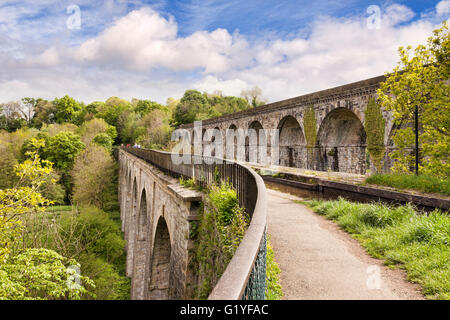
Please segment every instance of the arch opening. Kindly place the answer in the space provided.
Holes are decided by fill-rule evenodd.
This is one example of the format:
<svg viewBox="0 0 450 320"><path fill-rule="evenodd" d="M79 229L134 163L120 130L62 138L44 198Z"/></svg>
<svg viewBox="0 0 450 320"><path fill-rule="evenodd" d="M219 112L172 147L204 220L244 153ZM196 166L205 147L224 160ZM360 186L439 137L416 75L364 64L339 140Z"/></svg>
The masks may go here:
<svg viewBox="0 0 450 320"><path fill-rule="evenodd" d="M135 238L136 228L136 218L138 198L137 183L136 177L134 177L133 182L131 198L131 204L129 212L126 213L127 219L126 231L127 235L126 239L127 243L127 276L132 277L133 273L134 251Z"/></svg>
<svg viewBox="0 0 450 320"><path fill-rule="evenodd" d="M138 222L139 228L139 237L142 241L146 237L145 232L147 228L148 213L147 210L147 202L146 191L147 190L143 189L140 201Z"/></svg>
<svg viewBox="0 0 450 320"><path fill-rule="evenodd" d="M231 160L237 160L238 144L237 129L236 125L232 124L228 129L229 130L228 134L226 138L226 143L227 145L231 150ZM231 136L232 141L228 141L228 140ZM232 147L231 149L230 147L229 144L233 146ZM225 155L228 157L228 154Z"/></svg>
<svg viewBox="0 0 450 320"><path fill-rule="evenodd" d="M170 272L171 250L170 234L165 220L162 216L158 222L156 230L152 257L150 263L151 269L151 273L149 289L149 299L154 300L166 300L170 299Z"/></svg>
<svg viewBox="0 0 450 320"><path fill-rule="evenodd" d="M316 157L317 161L316 166L316 170L353 173L360 174L365 174L366 170L366 134L363 126L359 118L350 110L343 108L338 108L329 113L322 122L318 134L317 140Z"/></svg>
<svg viewBox="0 0 450 320"><path fill-rule="evenodd" d="M306 146L306 140L304 136L303 131L298 121L292 116L285 116L280 122L278 126L279 134L279 157L280 165L289 167L306 168L307 161Z"/></svg>
<svg viewBox="0 0 450 320"><path fill-rule="evenodd" d="M265 131L262 125L259 121L254 121L249 125L247 133L245 137L245 161L248 162L265 163L267 155L267 139Z"/></svg>

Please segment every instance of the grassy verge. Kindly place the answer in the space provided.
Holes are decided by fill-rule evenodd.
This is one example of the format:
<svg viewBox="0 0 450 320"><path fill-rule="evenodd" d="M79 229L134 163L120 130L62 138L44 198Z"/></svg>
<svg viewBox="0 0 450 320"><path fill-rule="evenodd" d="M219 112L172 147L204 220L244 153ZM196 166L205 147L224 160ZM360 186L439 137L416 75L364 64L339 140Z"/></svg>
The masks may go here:
<svg viewBox="0 0 450 320"><path fill-rule="evenodd" d="M418 215L412 206L391 207L380 204L359 204L340 199L336 201L311 201L307 203L314 211L334 221L361 243L372 256L385 260L385 264L394 267L399 267L405 269L409 280L420 284L423 288L423 293L430 299L437 299L450 300L450 218L448 213L443 213L437 210L428 215Z"/></svg>
<svg viewBox="0 0 450 320"><path fill-rule="evenodd" d="M279 275L281 271L274 257L274 252L272 247L270 243L270 238L268 238L267 243L266 271L266 290L265 292L266 300L280 300L283 296L282 287L280 283Z"/></svg>
<svg viewBox="0 0 450 320"><path fill-rule="evenodd" d="M445 195L450 195L450 180L445 178L445 180L434 177L422 175L417 176L413 175L391 174L375 174L366 179L365 182L369 184L372 184L392 187L398 189L410 189L419 191L427 193L437 193Z"/></svg>
<svg viewBox="0 0 450 320"><path fill-rule="evenodd" d="M74 206L64 206L58 205L56 206L51 206L46 209L46 212L58 213L67 212L72 212L74 208L72 207Z"/></svg>

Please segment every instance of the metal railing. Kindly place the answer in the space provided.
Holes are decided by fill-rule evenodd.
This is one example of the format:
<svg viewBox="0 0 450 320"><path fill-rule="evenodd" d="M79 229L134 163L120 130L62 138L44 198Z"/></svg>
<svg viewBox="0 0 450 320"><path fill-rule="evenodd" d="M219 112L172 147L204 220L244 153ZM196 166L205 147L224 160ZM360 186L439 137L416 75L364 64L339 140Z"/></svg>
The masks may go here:
<svg viewBox="0 0 450 320"><path fill-rule="evenodd" d="M265 186L262 178L251 169L234 161L197 155L189 155L190 161L185 161L181 164L175 164L172 160L173 153L130 147L122 147L121 149L147 162L167 174L174 177L194 178L201 187L208 187L220 180L229 181L237 193L239 205L244 208L251 218L250 224L240 244L222 276L207 299L214 300L236 300L240 299L259 300L265 299L266 257L266 230L267 198Z"/></svg>

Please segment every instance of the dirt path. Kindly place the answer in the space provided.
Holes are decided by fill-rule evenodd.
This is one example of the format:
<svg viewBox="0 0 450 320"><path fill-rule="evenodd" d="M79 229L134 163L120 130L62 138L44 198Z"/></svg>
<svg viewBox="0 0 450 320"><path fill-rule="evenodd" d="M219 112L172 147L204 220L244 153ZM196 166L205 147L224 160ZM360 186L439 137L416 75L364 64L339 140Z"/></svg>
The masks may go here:
<svg viewBox="0 0 450 320"><path fill-rule="evenodd" d="M314 213L304 206L291 201L300 198L273 190L268 190L269 203L268 214L268 231L275 254L275 258L281 269L281 284L283 288L284 298L289 300L332 299L372 300L377 299L389 300L394 299L425 299L420 293L420 287L406 281L405 271L399 270L392 270L384 266L382 261L370 257L360 245L345 232L332 222Z"/></svg>

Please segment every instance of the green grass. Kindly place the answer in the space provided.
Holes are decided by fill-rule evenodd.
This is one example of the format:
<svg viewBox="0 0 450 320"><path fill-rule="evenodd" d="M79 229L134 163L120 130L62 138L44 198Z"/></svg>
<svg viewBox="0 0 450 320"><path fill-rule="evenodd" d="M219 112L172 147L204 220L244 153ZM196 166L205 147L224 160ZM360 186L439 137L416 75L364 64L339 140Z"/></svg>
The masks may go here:
<svg viewBox="0 0 450 320"><path fill-rule="evenodd" d="M59 212L70 212L74 209L73 206L51 206L46 209L46 212L54 212L52 213Z"/></svg>
<svg viewBox="0 0 450 320"><path fill-rule="evenodd" d="M430 299L450 300L450 218L448 214L437 210L427 215L419 215L411 205L392 207L376 203L370 204L359 204L350 202L343 199L335 201L320 201L314 200L307 203L316 212L334 221L361 243L372 256L385 260L385 264L394 267L399 267L406 270L409 281L418 283L422 286L424 295Z"/></svg>
<svg viewBox="0 0 450 320"><path fill-rule="evenodd" d="M445 195L450 195L450 179L441 179L434 177L424 175L414 176L416 175L394 174L374 174L366 179L365 182L369 184L372 184L392 187L398 189L409 189L416 190L427 193L437 193Z"/></svg>
<svg viewBox="0 0 450 320"><path fill-rule="evenodd" d="M266 300L280 300L283 296L282 287L280 283L279 275L281 271L274 257L274 252L272 247L270 243L270 238L268 238L267 243L266 269L266 290L265 292Z"/></svg>

